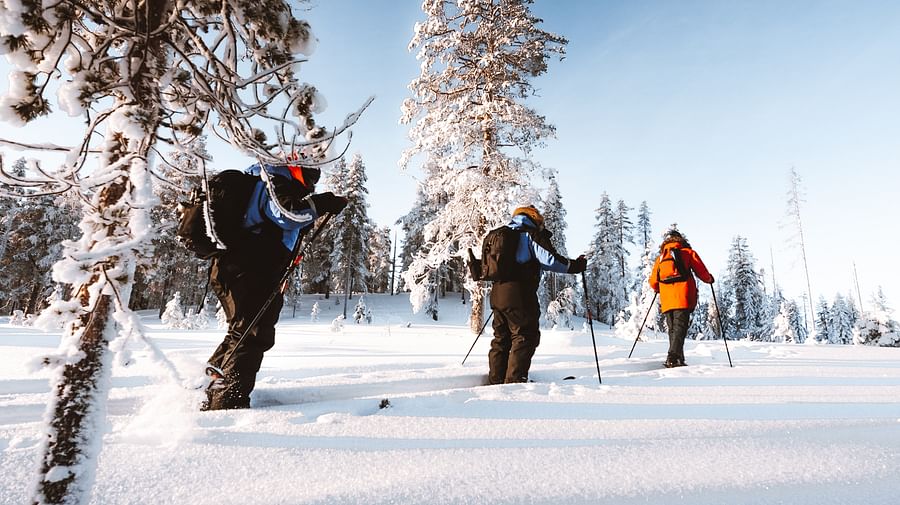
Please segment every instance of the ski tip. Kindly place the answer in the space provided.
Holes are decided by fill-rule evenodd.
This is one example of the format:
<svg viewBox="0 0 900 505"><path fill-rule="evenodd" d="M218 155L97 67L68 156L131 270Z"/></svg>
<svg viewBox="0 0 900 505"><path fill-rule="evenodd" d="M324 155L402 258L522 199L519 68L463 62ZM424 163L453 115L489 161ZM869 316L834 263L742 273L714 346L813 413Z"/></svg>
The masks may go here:
<svg viewBox="0 0 900 505"><path fill-rule="evenodd" d="M567 376L562 379L564 380L573 380L577 377L573 376Z"/></svg>

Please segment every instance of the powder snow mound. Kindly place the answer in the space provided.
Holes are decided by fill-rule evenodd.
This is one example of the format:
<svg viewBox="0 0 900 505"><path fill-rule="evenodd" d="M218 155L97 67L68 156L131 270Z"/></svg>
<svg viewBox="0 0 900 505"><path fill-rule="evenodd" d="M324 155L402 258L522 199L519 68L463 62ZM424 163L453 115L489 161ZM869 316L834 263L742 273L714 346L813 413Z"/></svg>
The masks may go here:
<svg viewBox="0 0 900 505"><path fill-rule="evenodd" d="M132 349L133 366L114 369L108 407L108 423L91 503L109 505L170 503L265 504L460 504L464 503L644 505L869 504L896 504L895 468L900 467L900 349L825 345L814 346L729 342L735 367L730 368L722 341L688 341L686 347L687 368L663 369L667 343L654 340L639 342L631 359L627 358L632 342L595 327L603 384L598 384L590 334L573 331L545 331L531 370L532 383L484 386L490 335L483 335L464 366L459 364L474 339L463 308L447 310L446 319L436 323L411 315L404 297L366 295L376 319L369 325L348 324L339 335L329 330L338 308L323 303L321 322L311 322L306 315L291 320L287 309L278 327L275 347L266 354L249 410L198 412L203 393L172 383L171 375L143 348ZM54 351L59 338L0 325L0 503L26 503L40 447L43 412L50 392L47 372L26 370L29 358ZM149 336L185 378L197 375L223 332L165 330L152 312L144 314ZM309 295L300 302L309 307L319 298Z"/></svg>

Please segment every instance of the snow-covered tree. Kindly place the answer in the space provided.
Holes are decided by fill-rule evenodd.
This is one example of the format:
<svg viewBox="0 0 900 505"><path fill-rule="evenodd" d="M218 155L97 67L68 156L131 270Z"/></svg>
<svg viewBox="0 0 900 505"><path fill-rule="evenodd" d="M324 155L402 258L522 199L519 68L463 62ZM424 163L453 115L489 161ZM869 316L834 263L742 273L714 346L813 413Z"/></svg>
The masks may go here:
<svg viewBox="0 0 900 505"><path fill-rule="evenodd" d="M318 301L316 301L315 303L314 301L312 308L311 307L310 320L312 322L318 322L319 318L319 315L321 311Z"/></svg>
<svg viewBox="0 0 900 505"><path fill-rule="evenodd" d="M832 342L832 331L830 326L831 320L831 310L825 297L820 294L815 310L815 319L813 335L807 342L811 344L818 343L823 343L827 344Z"/></svg>
<svg viewBox="0 0 900 505"><path fill-rule="evenodd" d="M279 162L271 153L275 143L267 141L262 132L277 124L278 143L296 145L316 160L325 154L330 130L316 126L312 116L323 104L314 87L298 81L295 54L310 54L315 41L306 22L296 19L285 0L246 0L177 2L169 0L132 0L28 2L4 0L0 13L0 44L13 66L8 93L0 101L0 118L18 126L50 113L54 90L58 107L68 115L84 117L85 133L74 147L33 146L67 151L60 168L45 168L28 184L39 183L34 196L73 191L83 203L80 239L66 243L63 259L54 266L54 280L72 285L72 297L43 311L49 325L67 320L61 347L67 351L51 362L58 365L47 417L49 424L34 501L40 503L87 502L100 443L102 406L108 385L110 340L139 334L141 327L129 307L136 268L150 259L153 231L149 211L157 201L151 191L159 145L181 146L207 128L263 161ZM355 115L333 132L340 133L355 120ZM21 184L4 174L3 184ZM285 106L284 114L272 109L277 103Z"/></svg>
<svg viewBox="0 0 900 505"><path fill-rule="evenodd" d="M181 329L189 327L186 322L185 313L181 298L181 293L176 291L170 300L166 304L165 309L161 317L161 322L165 327L173 329Z"/></svg>
<svg viewBox="0 0 900 505"><path fill-rule="evenodd" d="M390 228L386 227L374 229L369 241L369 246L370 252L367 261L367 269L369 273L366 283L369 288L369 292L376 293L384 293L389 290L392 265L391 251L392 245Z"/></svg>
<svg viewBox="0 0 900 505"><path fill-rule="evenodd" d="M806 330L801 323L800 310L795 301L787 299L781 298L779 311L776 315L773 321L773 332L774 342L795 343L803 343L806 335Z"/></svg>
<svg viewBox="0 0 900 505"><path fill-rule="evenodd" d="M435 279L442 277L439 270L454 258L464 258L468 247L477 247L488 230L504 223L516 203L536 201L530 180L535 164L528 158L531 151L554 133L554 129L543 117L524 105L524 100L535 92L531 80L546 72L548 59L555 54L562 56L567 42L564 38L537 28L541 20L529 13L530 0L480 0L453 2L442 0L424 0L421 5L427 19L417 24L409 48L416 50L422 73L408 85L413 96L403 102L401 123L410 124L409 137L413 145L402 154L400 165L407 168L416 157L421 157L424 197L435 213L423 228L424 245L406 266L404 279L411 292L411 300L416 311L421 310L433 297ZM472 299L471 328L477 332L483 319L484 295L482 285L471 280L465 283Z"/></svg>
<svg viewBox="0 0 900 505"><path fill-rule="evenodd" d="M577 294L573 288L568 287L559 291L556 298L550 302L547 310L546 319L552 329L558 329L563 328L571 330L575 328L572 319L578 306L576 300Z"/></svg>
<svg viewBox="0 0 900 505"><path fill-rule="evenodd" d="M596 319L612 326L619 312L625 305L623 297L624 289L617 252L619 248L615 216L611 201L607 193L603 192L600 199L600 203L595 212L595 233L586 256L588 261L587 272L589 298Z"/></svg>
<svg viewBox="0 0 900 505"><path fill-rule="evenodd" d="M628 269L628 259L629 253L628 246L634 244L634 225L631 221L629 214L633 209L627 206L623 200L619 200L615 206L613 223L614 227L615 247L614 253L619 265L618 274L621 287L620 300L621 307L629 297L629 288L631 281L629 278L630 273Z"/></svg>
<svg viewBox="0 0 900 505"><path fill-rule="evenodd" d="M888 306L886 298L880 286L877 291L873 294L870 303L872 310L863 312L857 322L854 332L853 343L859 345L873 345L889 347L900 347L900 324L892 318L893 310Z"/></svg>
<svg viewBox="0 0 900 505"><path fill-rule="evenodd" d="M851 303L839 293L836 295L831 307L829 323L830 333L830 343L839 344L850 344L853 340L853 331L856 321L854 312Z"/></svg>
<svg viewBox="0 0 900 505"><path fill-rule="evenodd" d="M754 257L750 250L746 239L740 236L735 236L732 242L727 265L727 271L723 281L723 299L728 301L728 322L725 329L729 338L748 338L752 340L760 340L769 332L768 323L765 319L765 297L761 275L756 270ZM724 307L719 308L724 311Z"/></svg>
<svg viewBox="0 0 900 505"><path fill-rule="evenodd" d="M791 167L789 178L789 189L787 195L787 217L788 221L787 225L792 233L789 242L799 249L805 276L807 287L807 294L810 301L813 299L812 295L803 229L803 223L801 217L801 204L805 202L805 197L802 185L802 180L799 174L795 168ZM812 324L812 331L815 332L815 322L816 318L810 306L810 320Z"/></svg>
<svg viewBox="0 0 900 505"><path fill-rule="evenodd" d="M322 231L316 242L312 243L301 264L303 291L309 293L323 293L328 300L334 285L335 276L340 275L333 266L331 256L333 251L337 232L336 220L332 219ZM343 196L347 193L346 182L348 178L348 166L345 157L341 157L328 169L324 171L320 185L326 190Z"/></svg>
<svg viewBox="0 0 900 505"><path fill-rule="evenodd" d="M332 332L342 332L344 328L345 316L342 314L338 314L338 316L333 319L330 327Z"/></svg>
<svg viewBox="0 0 900 505"><path fill-rule="evenodd" d="M546 197L543 200L542 205L545 229L551 234L551 243L560 255L568 256L565 240L566 224L566 212L562 202L562 196L554 172L550 172ZM571 286L571 276L552 272L544 272L538 292L540 307L548 309L551 302L556 299L560 291Z"/></svg>
<svg viewBox="0 0 900 505"><path fill-rule="evenodd" d="M333 283L335 289L349 295L353 292L368 292L366 281L369 275L367 264L370 253L368 237L371 235L372 225L368 216L368 210L365 167L361 155L357 152L352 158L347 170L347 177L344 188L348 203L345 209L332 219L334 230L334 241L330 258L334 274Z"/></svg>
<svg viewBox="0 0 900 505"><path fill-rule="evenodd" d="M651 225L651 212L646 201L642 201L638 210L636 227L635 231L635 235L638 240L638 244L641 250L647 250L651 245L652 228Z"/></svg>
<svg viewBox="0 0 900 505"><path fill-rule="evenodd" d="M644 252L641 263L642 269L638 274L644 281L640 286L639 290L635 292L631 299L631 304L622 310L616 324L616 335L627 340L635 339L643 323L645 331L654 331L658 329L657 322L659 314L659 305L656 294L652 289L647 281L652 271L657 254L649 243L647 248Z"/></svg>

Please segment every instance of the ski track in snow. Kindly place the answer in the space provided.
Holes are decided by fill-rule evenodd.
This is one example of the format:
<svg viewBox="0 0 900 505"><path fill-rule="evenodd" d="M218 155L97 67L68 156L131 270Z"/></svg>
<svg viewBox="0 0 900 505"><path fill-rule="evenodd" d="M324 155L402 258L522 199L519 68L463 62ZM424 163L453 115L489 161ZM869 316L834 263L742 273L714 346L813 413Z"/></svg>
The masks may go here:
<svg viewBox="0 0 900 505"><path fill-rule="evenodd" d="M896 468L900 467L900 349L728 342L735 366L730 368L722 341L687 342L688 368L663 369L666 341L639 342L631 359L626 358L632 344L595 325L602 376L598 384L590 335L579 331L545 331L532 368L533 383L484 387L489 336L482 336L465 366L459 364L474 337L464 323L464 307L447 307L440 325L407 313L406 297L369 296L377 321L371 325L346 325L342 333L329 331L336 306L320 303L321 323L286 319L279 324L276 346L266 355L249 410L198 413L202 392L184 386L198 383L205 359L221 338L221 331L167 331L148 313L148 333L185 378L185 384L172 384L141 348L134 348L135 364L114 370L107 423L92 504L464 504L475 503L520 504L897 504ZM54 350L58 337L0 323L0 476L0 504L27 502L42 439L42 419L50 389L47 371L30 372L25 364Z"/></svg>

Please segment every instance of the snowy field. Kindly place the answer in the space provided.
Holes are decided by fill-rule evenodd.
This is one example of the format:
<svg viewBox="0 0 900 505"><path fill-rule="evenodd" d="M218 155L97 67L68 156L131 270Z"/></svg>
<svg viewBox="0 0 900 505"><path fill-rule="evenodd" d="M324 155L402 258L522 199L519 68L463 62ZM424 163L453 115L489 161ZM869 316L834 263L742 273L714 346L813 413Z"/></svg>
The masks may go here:
<svg viewBox="0 0 900 505"><path fill-rule="evenodd" d="M322 300L320 322L309 322L309 299L294 319L287 308L278 327L277 344L264 360L250 410L200 413L197 408L203 394L175 383L143 347L135 347L132 366L115 368L108 408L109 424L99 462L92 504L689 504L898 504L900 495L900 348L784 345L729 342L734 368L729 367L722 341L687 342L687 368L662 369L667 344L660 339L637 343L633 359L626 359L632 342L615 338L607 327L595 324L603 383L598 385L590 334L584 331L544 331L528 384L483 387L489 338L483 335L465 366L459 365L475 336L464 326L466 308L450 297L442 301L443 321L436 324L410 314L406 296L375 296L367 299L376 319L369 325L346 324L342 332L331 332L331 321L340 308ZM49 388L46 372L30 373L28 362L56 348L59 336L0 323L0 504L28 504ZM154 314L143 314L149 335L188 383L192 381L223 334L220 330L180 331L163 329Z"/></svg>

